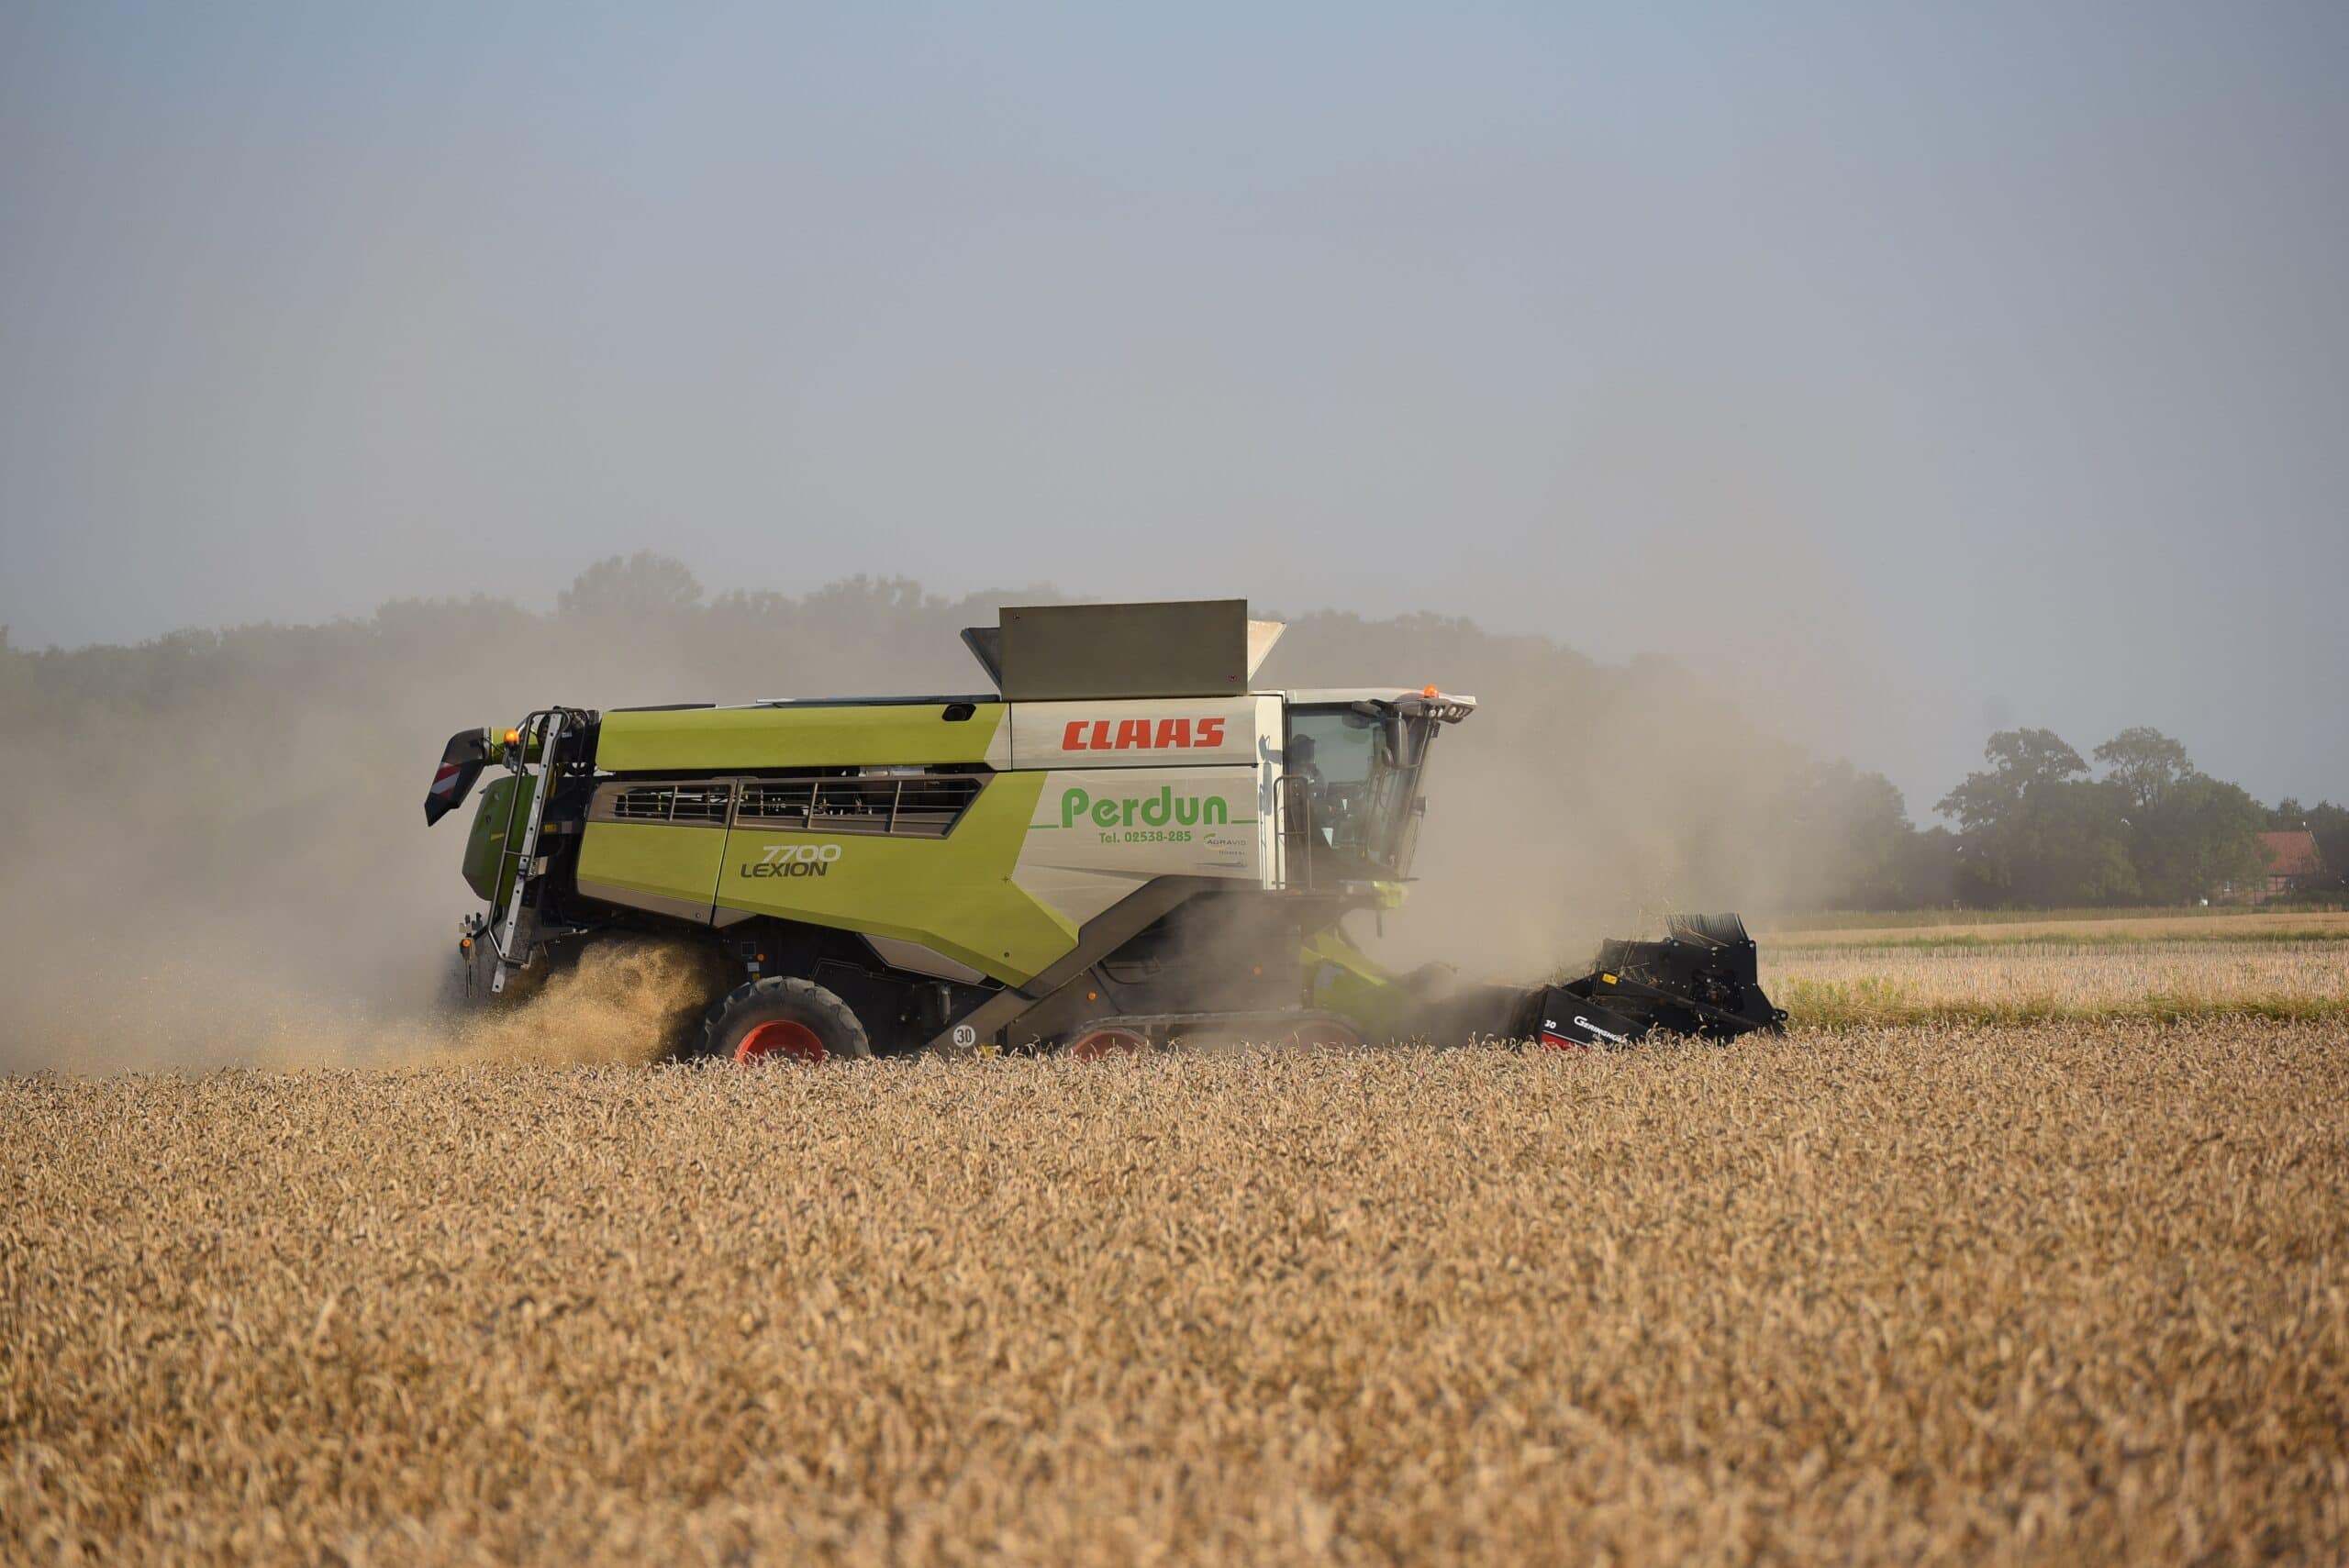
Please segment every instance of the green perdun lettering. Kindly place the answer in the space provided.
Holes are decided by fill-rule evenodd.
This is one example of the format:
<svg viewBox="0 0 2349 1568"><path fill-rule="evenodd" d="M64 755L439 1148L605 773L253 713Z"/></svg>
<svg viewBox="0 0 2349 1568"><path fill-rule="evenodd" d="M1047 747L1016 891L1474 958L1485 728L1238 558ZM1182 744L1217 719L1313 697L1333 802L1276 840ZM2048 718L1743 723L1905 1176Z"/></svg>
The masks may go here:
<svg viewBox="0 0 2349 1568"><path fill-rule="evenodd" d="M1102 828L1140 824L1149 827L1227 825L1230 821L1230 802L1220 795L1176 795L1171 785L1161 784L1153 795L1096 798L1083 787L1072 786L1064 790L1061 800L1059 827L1067 829L1088 819Z"/></svg>

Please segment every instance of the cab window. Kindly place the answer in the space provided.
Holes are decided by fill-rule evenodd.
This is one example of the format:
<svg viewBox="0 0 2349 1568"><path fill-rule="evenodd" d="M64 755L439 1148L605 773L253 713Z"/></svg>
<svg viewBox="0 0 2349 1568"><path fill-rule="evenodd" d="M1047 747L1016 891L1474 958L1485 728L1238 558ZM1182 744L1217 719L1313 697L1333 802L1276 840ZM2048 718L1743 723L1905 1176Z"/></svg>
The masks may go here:
<svg viewBox="0 0 2349 1568"><path fill-rule="evenodd" d="M1283 820L1312 881L1378 880L1407 875L1416 826L1418 784L1427 724L1353 705L1292 707L1289 711ZM1394 751L1398 740L1406 742L1407 757L1399 763Z"/></svg>

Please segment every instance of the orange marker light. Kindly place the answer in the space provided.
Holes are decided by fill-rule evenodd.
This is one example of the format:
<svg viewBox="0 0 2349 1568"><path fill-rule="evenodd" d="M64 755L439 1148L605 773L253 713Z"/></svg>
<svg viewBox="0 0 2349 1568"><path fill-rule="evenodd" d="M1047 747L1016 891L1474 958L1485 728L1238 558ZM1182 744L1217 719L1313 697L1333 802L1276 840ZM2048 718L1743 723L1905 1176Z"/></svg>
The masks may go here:
<svg viewBox="0 0 2349 1568"><path fill-rule="evenodd" d="M507 746L518 744L521 739L520 731L516 728L510 728L505 732L504 740Z"/></svg>
<svg viewBox="0 0 2349 1568"><path fill-rule="evenodd" d="M1440 695L1439 688L1431 684L1425 686L1422 691L1421 695L1426 698L1434 698Z"/></svg>

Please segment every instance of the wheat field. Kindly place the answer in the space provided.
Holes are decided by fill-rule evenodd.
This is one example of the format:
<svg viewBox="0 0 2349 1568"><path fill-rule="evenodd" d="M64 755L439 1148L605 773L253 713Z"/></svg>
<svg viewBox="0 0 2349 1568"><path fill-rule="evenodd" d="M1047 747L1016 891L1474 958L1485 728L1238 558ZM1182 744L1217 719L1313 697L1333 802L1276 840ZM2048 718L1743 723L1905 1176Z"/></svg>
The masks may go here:
<svg viewBox="0 0 2349 1568"><path fill-rule="evenodd" d="M2339 1562L2349 1551L2349 1034L2336 1022L2224 1021L1855 1029L1583 1056L1492 1048L865 1064L807 1071L444 1063L413 1069L0 1080L0 1555L7 1562Z"/></svg>
<svg viewBox="0 0 2349 1568"><path fill-rule="evenodd" d="M1769 994L1798 1026L2148 1021L2256 1018L2302 1021L2349 1020L2349 943L2337 937L2128 940L2056 936L2004 940L1972 934L1964 940L1776 944L1764 949L1763 980Z"/></svg>
<svg viewBox="0 0 2349 1568"><path fill-rule="evenodd" d="M1783 917L1761 936L1765 948L1846 943L1877 945L1895 939L1957 945L2046 938L2089 943L2184 940L2349 940L2349 910L2335 908L2247 909L2238 905L2151 910L2036 911L2028 909L1977 911L1912 910L1862 916L1819 915L1799 919Z"/></svg>

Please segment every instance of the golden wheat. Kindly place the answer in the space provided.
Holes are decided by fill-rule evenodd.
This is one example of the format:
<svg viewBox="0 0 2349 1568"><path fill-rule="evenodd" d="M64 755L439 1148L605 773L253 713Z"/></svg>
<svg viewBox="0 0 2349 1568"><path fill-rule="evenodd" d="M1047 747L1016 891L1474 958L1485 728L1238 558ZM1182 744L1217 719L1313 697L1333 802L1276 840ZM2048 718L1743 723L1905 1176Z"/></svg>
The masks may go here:
<svg viewBox="0 0 2349 1568"><path fill-rule="evenodd" d="M2250 910L2213 907L2152 913L1992 911L1969 913L1954 921L1925 910L1875 916L1875 921L1811 929L1791 921L1760 937L1765 949L1842 944L1879 945L1897 940L2008 942L2032 939L2066 939L2083 942L2238 940L2349 940L2349 910Z"/></svg>
<svg viewBox="0 0 2349 1568"><path fill-rule="evenodd" d="M2349 946L2336 940L2070 942L2039 940L1951 946L1898 942L1872 947L1853 944L1765 949L1763 983L1798 1025L1887 1025L1923 1023L2152 1020L2253 1017L2300 1020L2349 1019Z"/></svg>
<svg viewBox="0 0 2349 1568"><path fill-rule="evenodd" d="M507 1067L0 1082L0 1560L31 1562L1402 1561L2339 1562L2349 1546L2348 1032L2334 1025L2131 1026L1876 1031L1575 1056L1492 1049L852 1065L816 1071Z"/></svg>

